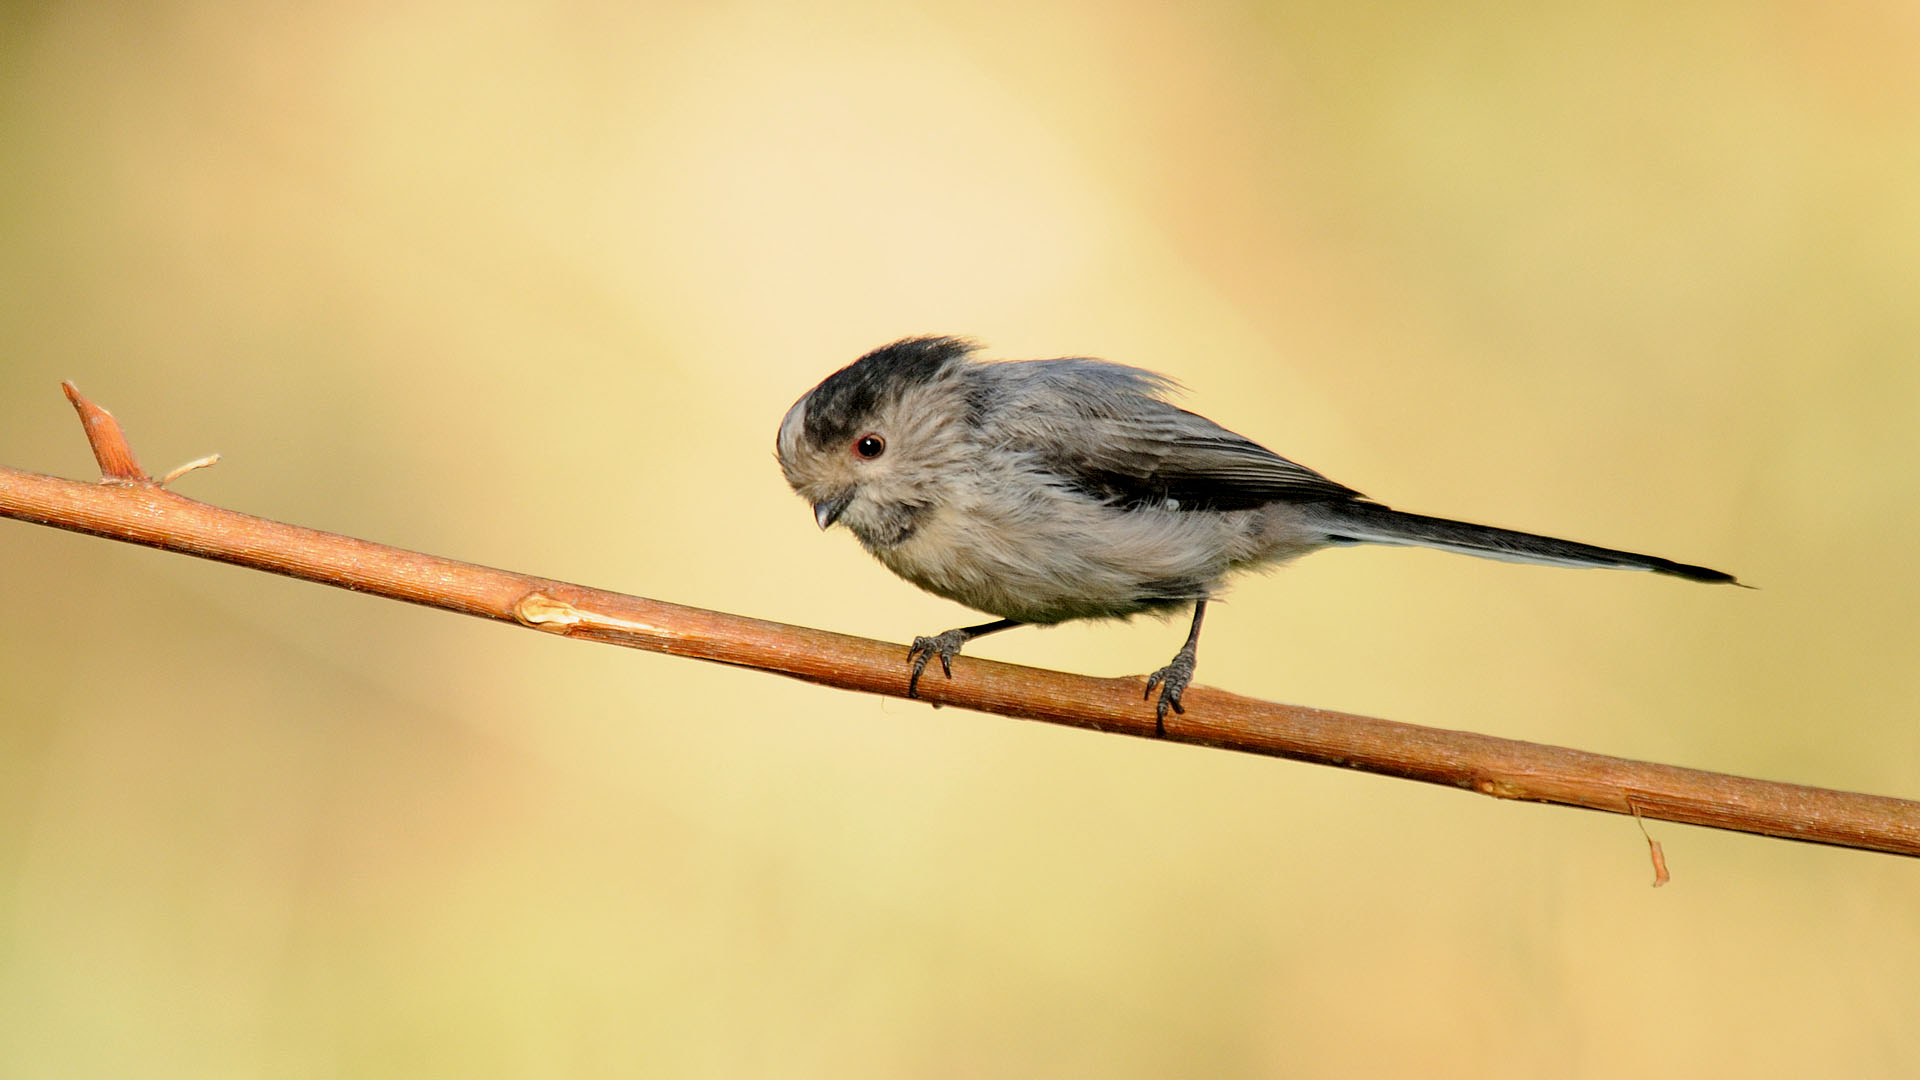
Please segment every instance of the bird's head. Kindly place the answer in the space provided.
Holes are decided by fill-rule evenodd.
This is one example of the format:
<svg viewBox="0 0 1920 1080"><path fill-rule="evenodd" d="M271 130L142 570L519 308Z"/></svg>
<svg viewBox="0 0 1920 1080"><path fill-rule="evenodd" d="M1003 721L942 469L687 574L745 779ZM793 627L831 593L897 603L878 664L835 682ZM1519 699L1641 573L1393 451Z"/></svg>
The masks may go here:
<svg viewBox="0 0 1920 1080"><path fill-rule="evenodd" d="M974 346L963 339L917 336L875 350L825 379L793 405L780 426L775 453L789 485L811 505L820 529L843 523L871 550L889 547L911 536L922 514L939 506L950 472L960 465L969 427L976 423L977 402L970 400L962 375Z"/></svg>

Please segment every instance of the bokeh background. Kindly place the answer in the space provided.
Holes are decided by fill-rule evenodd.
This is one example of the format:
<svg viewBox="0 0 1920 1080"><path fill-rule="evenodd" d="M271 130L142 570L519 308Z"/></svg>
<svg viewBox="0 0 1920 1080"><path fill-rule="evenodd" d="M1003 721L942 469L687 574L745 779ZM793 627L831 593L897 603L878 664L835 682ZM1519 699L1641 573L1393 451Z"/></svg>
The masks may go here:
<svg viewBox="0 0 1920 1080"><path fill-rule="evenodd" d="M998 357L1097 354L1178 376L1193 407L1391 504L1652 551L1737 571L1761 592L1383 549L1331 552L1240 585L1210 619L1200 680L1248 694L1817 785L1920 797L1920 499L1920 15L1910 3L1338 4L848 3L5 4L0 36L0 463L79 478L95 472L57 381L69 377L121 417L149 468L225 453L180 490L233 508L449 556L719 609L899 640L974 619L889 577L840 531L822 537L771 461L772 433L791 400L860 351L913 332L974 334ZM1634 823L1330 770L941 710L548 637L10 521L0 530L0 1072L8 1076L1910 1076L1920 1072L1920 869L1911 861L1657 824L1675 879L1658 891ZM1150 620L1005 634L972 653L1107 675L1163 664L1184 628Z"/></svg>

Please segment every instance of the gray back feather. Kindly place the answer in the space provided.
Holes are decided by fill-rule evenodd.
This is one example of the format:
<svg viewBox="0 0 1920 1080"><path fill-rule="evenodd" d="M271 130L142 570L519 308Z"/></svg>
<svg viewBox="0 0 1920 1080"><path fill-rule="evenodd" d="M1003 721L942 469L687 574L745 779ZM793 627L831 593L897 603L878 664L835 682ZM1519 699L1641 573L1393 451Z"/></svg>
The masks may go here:
<svg viewBox="0 0 1920 1080"><path fill-rule="evenodd" d="M982 409L982 425L1005 441L1008 448L1028 453L1062 482L1119 505L1174 505L1181 509L1241 510L1277 502L1348 501L1361 495L1163 398L1178 386L1165 377L1141 369L1085 358L979 364L967 371Z"/></svg>

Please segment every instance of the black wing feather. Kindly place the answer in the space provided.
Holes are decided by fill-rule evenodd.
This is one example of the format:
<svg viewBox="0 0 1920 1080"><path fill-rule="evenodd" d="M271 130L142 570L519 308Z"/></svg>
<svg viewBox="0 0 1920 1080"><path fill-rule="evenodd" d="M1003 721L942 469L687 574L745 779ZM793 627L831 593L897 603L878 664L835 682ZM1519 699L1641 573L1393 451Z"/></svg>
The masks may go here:
<svg viewBox="0 0 1920 1080"><path fill-rule="evenodd" d="M1050 462L1076 486L1125 506L1171 503L1183 510L1220 510L1248 509L1276 502L1346 501L1361 498L1360 493L1190 412L1167 407L1181 419L1169 424L1106 424L1101 443L1090 451L1056 454Z"/></svg>

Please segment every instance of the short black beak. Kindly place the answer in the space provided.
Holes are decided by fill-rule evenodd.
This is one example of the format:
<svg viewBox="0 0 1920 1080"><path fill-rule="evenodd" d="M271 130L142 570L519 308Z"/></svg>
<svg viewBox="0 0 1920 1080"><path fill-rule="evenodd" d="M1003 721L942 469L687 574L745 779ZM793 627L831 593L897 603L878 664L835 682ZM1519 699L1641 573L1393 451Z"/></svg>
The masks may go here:
<svg viewBox="0 0 1920 1080"><path fill-rule="evenodd" d="M823 531L831 526L842 514L852 499L852 494L843 494L813 503L816 523Z"/></svg>

